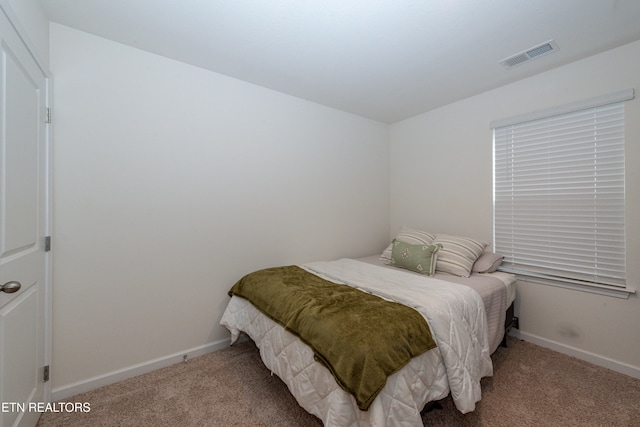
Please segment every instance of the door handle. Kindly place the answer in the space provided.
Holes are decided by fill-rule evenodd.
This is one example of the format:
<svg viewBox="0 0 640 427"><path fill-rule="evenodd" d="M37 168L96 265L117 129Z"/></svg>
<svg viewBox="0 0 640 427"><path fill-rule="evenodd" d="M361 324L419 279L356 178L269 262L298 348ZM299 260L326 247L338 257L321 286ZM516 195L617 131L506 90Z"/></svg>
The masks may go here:
<svg viewBox="0 0 640 427"><path fill-rule="evenodd" d="M18 291L21 287L21 283L17 281L10 281L6 283L0 288L1 293L2 292L9 293L13 293Z"/></svg>

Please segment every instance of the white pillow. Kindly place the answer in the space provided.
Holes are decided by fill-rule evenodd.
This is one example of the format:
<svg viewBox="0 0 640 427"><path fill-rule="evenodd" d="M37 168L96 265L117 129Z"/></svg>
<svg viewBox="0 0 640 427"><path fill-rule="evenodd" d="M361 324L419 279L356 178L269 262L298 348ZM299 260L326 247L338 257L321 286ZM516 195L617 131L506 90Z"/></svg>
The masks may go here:
<svg viewBox="0 0 640 427"><path fill-rule="evenodd" d="M402 226L395 238L395 240L414 245L431 245L436 235L419 230L409 228ZM393 241L383 252L380 257L380 260L391 261L392 255L392 249Z"/></svg>
<svg viewBox="0 0 640 427"><path fill-rule="evenodd" d="M474 264L472 268L472 272L485 273L490 273L496 271L502 262L505 256L489 251L485 251L479 257Z"/></svg>
<svg viewBox="0 0 640 427"><path fill-rule="evenodd" d="M442 246L438 253L436 265L436 271L448 273L463 277L469 277L474 263L483 252L488 243L465 237L456 236L441 234L437 234L432 244L434 245L439 244Z"/></svg>

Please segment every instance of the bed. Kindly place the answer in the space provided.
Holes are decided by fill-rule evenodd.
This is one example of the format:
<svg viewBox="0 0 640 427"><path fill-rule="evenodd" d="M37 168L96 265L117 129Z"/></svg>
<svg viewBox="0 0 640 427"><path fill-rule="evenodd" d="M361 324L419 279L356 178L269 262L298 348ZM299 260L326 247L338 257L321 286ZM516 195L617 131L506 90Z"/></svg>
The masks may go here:
<svg viewBox="0 0 640 427"><path fill-rule="evenodd" d="M473 269L485 253L486 243L464 238L466 244L471 241L478 246L467 257L461 276L450 272L460 268L460 259L454 259L455 267L446 267L454 250L454 258L460 255L459 238L445 235L434 235L403 227L390 246L397 242L414 247L435 247L438 255L431 254L432 270L430 275L394 264L395 247L387 248L383 254L357 259L342 259L303 264L295 267L325 281L346 286L391 302L399 303L415 310L426 320L436 346L411 358L398 369L389 374L380 388L366 405L335 374L310 346L308 340L289 328L244 297L233 293L220 323L230 331L232 344L243 332L255 342L265 365L283 380L300 405L328 426L409 426L422 425L420 413L427 403L439 400L451 395L458 410L463 413L472 412L481 397L480 379L493 374L493 368L490 356L504 339L506 325L510 324L515 296L515 276L495 271L500 260L494 253L489 258L490 267L478 272Z"/></svg>

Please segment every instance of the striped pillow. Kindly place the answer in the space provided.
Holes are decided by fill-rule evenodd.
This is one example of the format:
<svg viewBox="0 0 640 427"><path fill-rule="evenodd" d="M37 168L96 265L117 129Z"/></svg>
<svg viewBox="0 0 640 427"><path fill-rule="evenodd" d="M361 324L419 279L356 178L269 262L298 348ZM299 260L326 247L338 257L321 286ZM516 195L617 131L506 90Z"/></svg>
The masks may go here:
<svg viewBox="0 0 640 427"><path fill-rule="evenodd" d="M434 245L438 244L442 246L438 252L436 266L436 271L448 273L463 277L469 277L474 263L483 252L488 243L469 238L442 234L438 234L432 243Z"/></svg>
<svg viewBox="0 0 640 427"><path fill-rule="evenodd" d="M402 226L399 232L396 236L394 240L410 244L417 245L431 245L435 237L435 235L420 230L412 229ZM381 260L390 261L392 257L392 243L384 250L380 257Z"/></svg>

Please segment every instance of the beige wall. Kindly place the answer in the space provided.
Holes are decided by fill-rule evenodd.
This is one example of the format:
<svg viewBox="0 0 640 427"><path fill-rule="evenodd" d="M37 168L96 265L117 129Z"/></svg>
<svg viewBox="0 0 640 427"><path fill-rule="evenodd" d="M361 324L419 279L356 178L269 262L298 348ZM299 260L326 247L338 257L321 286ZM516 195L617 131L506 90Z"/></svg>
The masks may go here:
<svg viewBox="0 0 640 427"><path fill-rule="evenodd" d="M565 104L630 88L640 89L640 42L636 42L440 108L393 125L390 130L391 206L391 234L395 233L400 226L405 225L436 232L456 233L492 241L492 135L489 125L491 121ZM636 294L625 300L537 284L520 282L518 286L517 312L521 322L520 337L638 376L640 372L640 302ZM640 98L626 103L626 147L627 283L630 288L640 289L640 264L637 255L640 251L640 160Z"/></svg>
<svg viewBox="0 0 640 427"><path fill-rule="evenodd" d="M381 251L387 243L389 219L388 126L60 26L51 23L51 67L55 80L54 166L53 391L57 398L118 377L119 373L167 357L175 362L185 353L211 345L228 345L229 332L217 325L228 300L227 291L242 275L259 268L346 256L357 257Z"/></svg>

